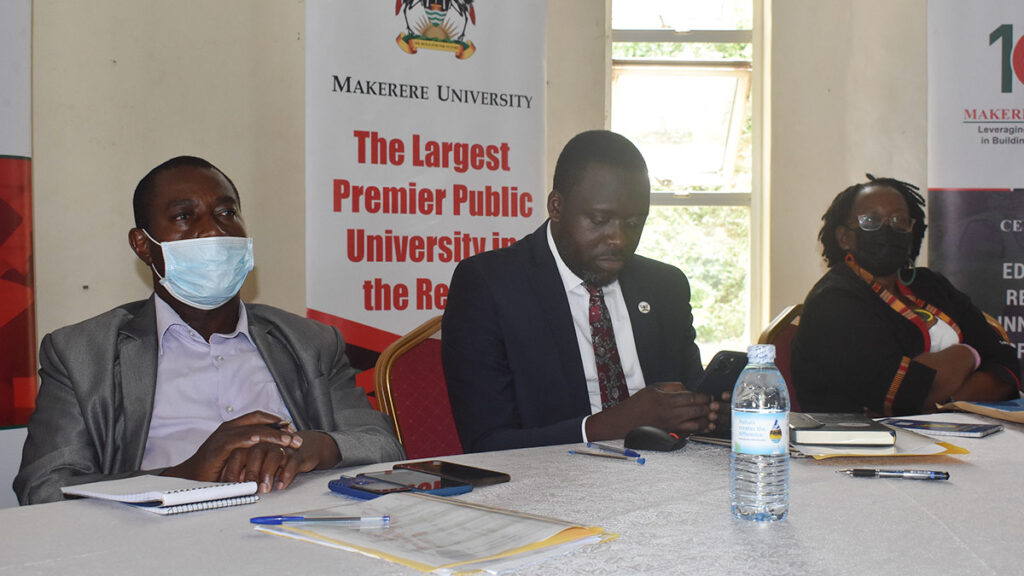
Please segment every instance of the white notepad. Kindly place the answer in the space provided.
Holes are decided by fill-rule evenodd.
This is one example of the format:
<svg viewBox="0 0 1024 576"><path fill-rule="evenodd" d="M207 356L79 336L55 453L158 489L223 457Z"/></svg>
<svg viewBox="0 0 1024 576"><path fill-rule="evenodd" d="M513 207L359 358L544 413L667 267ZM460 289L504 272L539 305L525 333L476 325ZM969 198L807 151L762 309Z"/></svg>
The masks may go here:
<svg viewBox="0 0 1024 576"><path fill-rule="evenodd" d="M245 482L229 483L207 482L171 477L144 475L129 478L63 487L61 492L68 496L77 496L122 502L135 505L140 509L163 515L233 506L255 502L260 498L256 494L258 486L256 482Z"/></svg>

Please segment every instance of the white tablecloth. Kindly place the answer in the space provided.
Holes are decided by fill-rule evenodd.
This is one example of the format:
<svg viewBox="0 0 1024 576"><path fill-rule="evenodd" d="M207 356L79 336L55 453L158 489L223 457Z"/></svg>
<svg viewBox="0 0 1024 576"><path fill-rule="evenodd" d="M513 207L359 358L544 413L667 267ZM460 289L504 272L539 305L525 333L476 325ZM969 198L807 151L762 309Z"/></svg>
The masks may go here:
<svg viewBox="0 0 1024 576"><path fill-rule="evenodd" d="M972 453L958 456L791 461L791 514L783 521L764 526L733 519L728 508L729 449L694 443L675 453L646 452L647 464L567 454L571 445L458 456L447 459L511 473L512 482L476 489L463 499L598 526L621 535L618 539L519 570L523 574L593 575L598 574L868 574L872 573L1023 574L1020 529L1024 502L1019 479L1024 466L1024 426L1005 422L1007 430L983 439L950 439ZM0 510L0 575L73 574L417 574L411 569L355 554L256 533L247 518L326 507L341 502L326 486L338 471L307 474L286 491L268 495L252 505L166 517L155 516L114 503L82 500ZM924 468L950 471L949 482L850 478L835 471L853 466L875 468ZM980 416L960 414L936 417L947 421L992 422ZM380 464L344 472L348 473L391 468Z"/></svg>

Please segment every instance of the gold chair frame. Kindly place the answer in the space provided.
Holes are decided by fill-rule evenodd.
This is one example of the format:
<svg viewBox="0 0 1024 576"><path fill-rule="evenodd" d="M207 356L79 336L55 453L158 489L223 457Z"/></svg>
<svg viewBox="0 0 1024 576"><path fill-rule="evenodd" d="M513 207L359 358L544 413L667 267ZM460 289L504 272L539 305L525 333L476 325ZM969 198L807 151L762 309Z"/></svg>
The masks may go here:
<svg viewBox="0 0 1024 576"><path fill-rule="evenodd" d="M428 320L391 344L382 352L375 365L374 376L374 383L375 393L380 411L388 415L393 425L399 442L404 445L403 435L396 416L396 412L390 386L390 375L392 366L397 359L422 342L428 339L439 331L441 327L442 316L438 315Z"/></svg>
<svg viewBox="0 0 1024 576"><path fill-rule="evenodd" d="M791 324L799 325L799 318L802 312L803 306L802 302L788 307L778 314L761 333L758 340L758 344L771 344L783 329Z"/></svg>

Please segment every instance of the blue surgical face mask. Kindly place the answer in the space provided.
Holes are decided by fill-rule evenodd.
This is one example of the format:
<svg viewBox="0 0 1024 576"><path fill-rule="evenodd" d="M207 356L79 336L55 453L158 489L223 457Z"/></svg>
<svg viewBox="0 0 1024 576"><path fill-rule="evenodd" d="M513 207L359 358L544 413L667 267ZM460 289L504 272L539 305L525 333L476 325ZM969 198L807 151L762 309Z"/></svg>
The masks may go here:
<svg viewBox="0 0 1024 576"><path fill-rule="evenodd" d="M251 238L228 236L206 237L174 241L158 242L143 229L148 238L161 247L165 268L163 277L153 266L162 286L176 299L192 307L203 310L210 310L221 306L238 293L246 277L253 267L254 262Z"/></svg>

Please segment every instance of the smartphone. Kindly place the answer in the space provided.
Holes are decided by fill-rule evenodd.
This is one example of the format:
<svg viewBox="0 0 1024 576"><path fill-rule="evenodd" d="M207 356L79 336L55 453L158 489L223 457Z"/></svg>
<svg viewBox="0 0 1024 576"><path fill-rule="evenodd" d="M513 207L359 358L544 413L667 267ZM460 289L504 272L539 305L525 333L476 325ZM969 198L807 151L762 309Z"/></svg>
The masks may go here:
<svg viewBox="0 0 1024 576"><path fill-rule="evenodd" d="M723 392L733 392L736 381L747 363L747 354L742 352L724 350L717 352L709 363L697 385L691 389L695 392L707 393L720 400Z"/></svg>
<svg viewBox="0 0 1024 576"><path fill-rule="evenodd" d="M500 472L439 460L427 460L415 462L395 464L394 469L402 469L415 470L467 483L477 487L492 485L510 481L510 476L506 473Z"/></svg>
<svg viewBox="0 0 1024 576"><path fill-rule="evenodd" d="M363 478L408 488L415 492L421 492L444 496L461 494L471 491L473 486L467 482L414 470L398 469L359 474L356 478Z"/></svg>
<svg viewBox="0 0 1024 576"><path fill-rule="evenodd" d="M329 482L329 490L353 498L364 500L371 499L384 494L390 493L411 491L411 487L360 477L341 476Z"/></svg>

